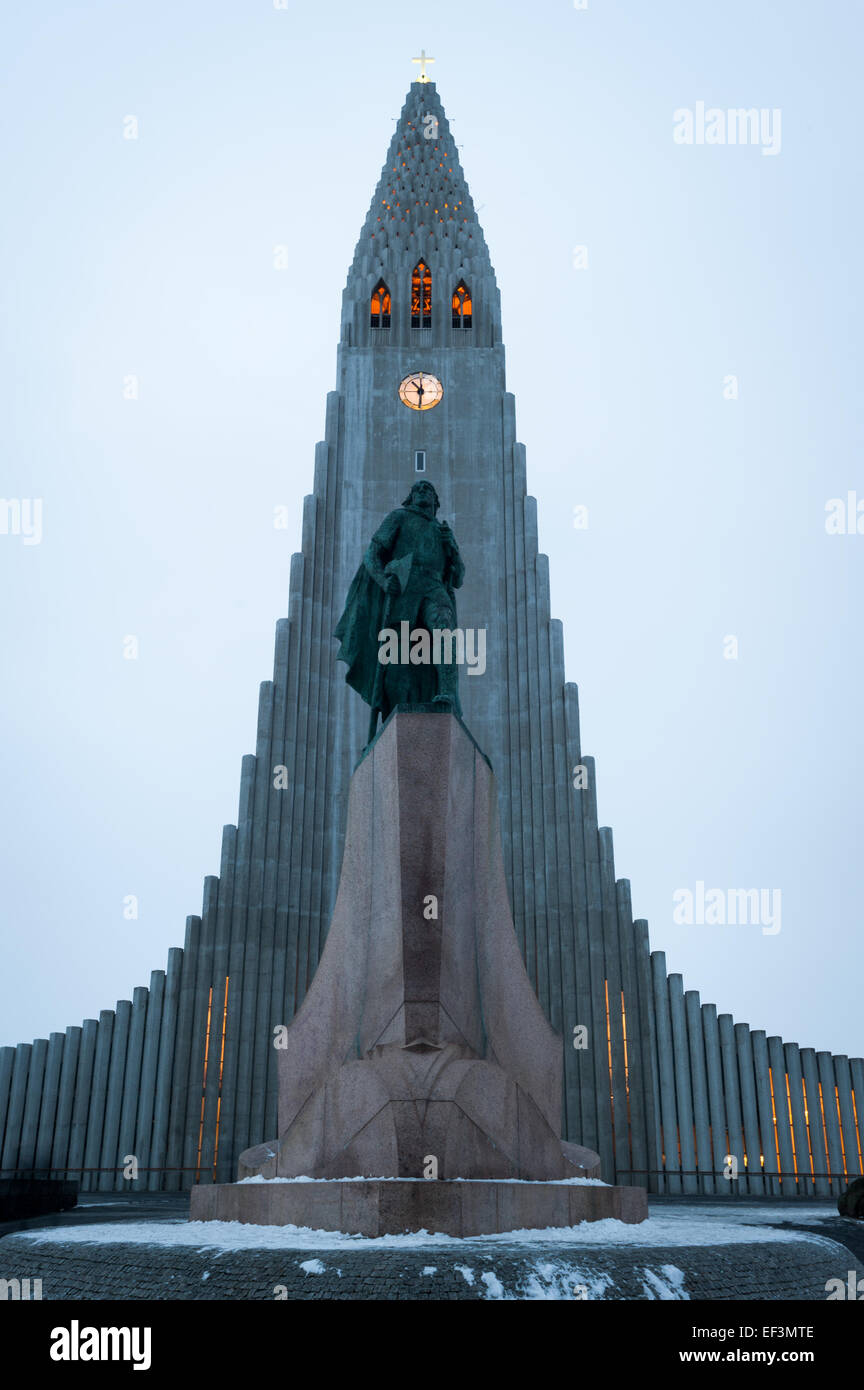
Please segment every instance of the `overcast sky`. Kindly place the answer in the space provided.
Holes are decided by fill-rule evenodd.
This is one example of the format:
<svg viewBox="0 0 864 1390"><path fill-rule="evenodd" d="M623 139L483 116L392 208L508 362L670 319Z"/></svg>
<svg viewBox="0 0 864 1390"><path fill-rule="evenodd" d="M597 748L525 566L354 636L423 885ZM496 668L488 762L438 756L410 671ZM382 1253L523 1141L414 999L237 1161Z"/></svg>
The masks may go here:
<svg viewBox="0 0 864 1390"><path fill-rule="evenodd" d="M508 374L552 577L553 612L564 621L568 678L579 682L585 752L597 756L600 818L614 829L617 865L671 970L736 1019L804 1044L860 1056L864 1047L861 1013L861 604L864 535L826 532L826 503L864 489L861 442L860 4L802 0L591 0L580 10L569 0L437 0L436 5L165 0L58 5L49 0L8 13L3 45L2 497L42 500L41 537L0 533L3 769L0 797L4 966L0 980L0 1044L28 1041L109 1008L162 967L218 862L222 823L236 819L241 755L254 748L258 682L271 676L274 624L287 610L289 566L334 374L340 293L420 47L428 51L501 286ZM781 930L675 923L673 894L709 887L781 890ZM757 144L698 143L698 103L766 113ZM139 899L138 921L123 918L127 894ZM273 529L275 506L288 507L288 529ZM687 118L692 111L694 144L677 143ZM139 640L138 660L123 659L127 636ZM574 508L585 506L588 529L573 527Z"/></svg>

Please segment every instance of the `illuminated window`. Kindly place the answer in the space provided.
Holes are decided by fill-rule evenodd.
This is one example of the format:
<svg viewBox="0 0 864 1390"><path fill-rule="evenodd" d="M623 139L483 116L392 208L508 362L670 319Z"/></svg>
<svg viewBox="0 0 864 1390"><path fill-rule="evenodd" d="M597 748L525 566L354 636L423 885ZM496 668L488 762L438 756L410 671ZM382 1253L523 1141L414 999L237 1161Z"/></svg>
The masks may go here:
<svg viewBox="0 0 864 1390"><path fill-rule="evenodd" d="M470 292L464 281L460 281L453 294L452 303L452 328L472 328L472 301Z"/></svg>
<svg viewBox="0 0 864 1390"><path fill-rule="evenodd" d="M428 266L421 260L414 269L412 276L411 303L411 328L431 328L431 273Z"/></svg>
<svg viewBox="0 0 864 1390"><path fill-rule="evenodd" d="M370 326L374 328L389 328L391 319L391 299L390 292L382 278L378 283L372 293L370 309Z"/></svg>

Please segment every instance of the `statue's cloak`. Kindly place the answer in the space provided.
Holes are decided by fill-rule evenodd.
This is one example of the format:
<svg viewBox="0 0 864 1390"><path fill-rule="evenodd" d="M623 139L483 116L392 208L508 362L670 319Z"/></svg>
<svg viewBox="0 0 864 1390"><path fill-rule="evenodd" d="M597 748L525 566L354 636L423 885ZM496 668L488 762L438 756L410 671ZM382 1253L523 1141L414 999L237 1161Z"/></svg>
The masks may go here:
<svg viewBox="0 0 864 1390"><path fill-rule="evenodd" d="M369 573L364 563L360 564L349 589L344 610L333 635L341 642L337 658L347 664L346 681L368 705L372 703L376 680L380 667L378 660L379 645L378 634L384 625L386 594Z"/></svg>

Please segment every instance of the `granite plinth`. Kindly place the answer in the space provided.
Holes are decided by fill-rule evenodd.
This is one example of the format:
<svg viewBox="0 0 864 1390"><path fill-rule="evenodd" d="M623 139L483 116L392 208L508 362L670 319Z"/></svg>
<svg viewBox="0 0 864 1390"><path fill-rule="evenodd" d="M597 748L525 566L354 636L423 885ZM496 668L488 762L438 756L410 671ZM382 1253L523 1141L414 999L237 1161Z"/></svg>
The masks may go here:
<svg viewBox="0 0 864 1390"><path fill-rule="evenodd" d="M561 1144L562 1042L545 1017L526 970L513 926L504 873L494 776L485 757L456 716L397 710L359 763L352 780L340 887L326 945L311 987L279 1047L278 1137L240 1154L240 1177L347 1179L356 1176L425 1180L428 1161L434 1157L439 1179L552 1181L598 1173L599 1157L593 1151Z"/></svg>
<svg viewBox="0 0 864 1390"><path fill-rule="evenodd" d="M514 1230L538 1230L612 1218L631 1224L643 1221L648 1215L645 1189L624 1186L539 1182L358 1179L321 1182L261 1182L196 1186L191 1193L190 1220L214 1220L266 1225L293 1225L372 1237L421 1231L463 1237L501 1233Z"/></svg>

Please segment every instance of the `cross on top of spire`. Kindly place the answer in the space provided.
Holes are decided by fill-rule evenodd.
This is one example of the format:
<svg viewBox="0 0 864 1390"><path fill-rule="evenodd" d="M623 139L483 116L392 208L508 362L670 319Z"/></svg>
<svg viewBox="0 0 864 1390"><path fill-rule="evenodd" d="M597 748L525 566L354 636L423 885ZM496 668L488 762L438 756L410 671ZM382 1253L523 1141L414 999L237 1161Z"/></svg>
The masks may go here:
<svg viewBox="0 0 864 1390"><path fill-rule="evenodd" d="M421 49L421 56L412 58L412 63L419 64L421 69L419 79L420 83L426 83L430 80L426 73L426 65L433 63L436 59L426 56L424 49Z"/></svg>

